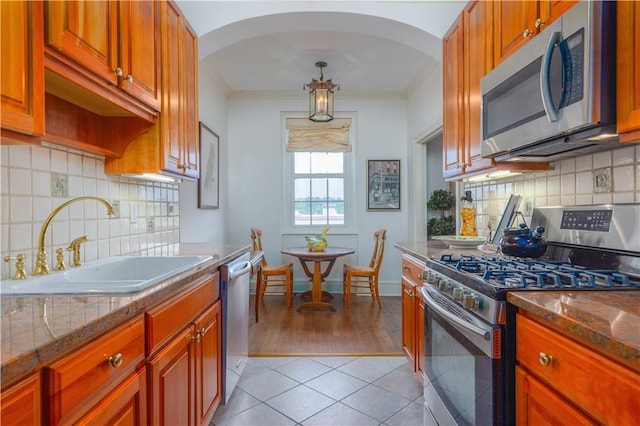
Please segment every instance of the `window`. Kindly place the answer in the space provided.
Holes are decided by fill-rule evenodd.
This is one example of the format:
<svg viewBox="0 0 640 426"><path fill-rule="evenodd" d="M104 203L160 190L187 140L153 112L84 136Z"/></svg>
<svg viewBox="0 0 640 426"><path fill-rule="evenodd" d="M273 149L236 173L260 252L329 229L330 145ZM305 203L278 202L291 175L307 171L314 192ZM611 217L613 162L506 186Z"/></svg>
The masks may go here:
<svg viewBox="0 0 640 426"><path fill-rule="evenodd" d="M285 188L284 231L290 233L309 233L318 232L323 228L329 226L333 232L352 232L353 222L353 196L354 192L351 174L353 157L351 150L351 119L334 119L331 124L311 122L307 119L287 118L284 123L287 129L287 147L284 160L285 167L284 174Z"/></svg>
<svg viewBox="0 0 640 426"><path fill-rule="evenodd" d="M304 226L320 226L345 225L345 153L305 152L293 152L293 198L294 202L293 215L293 227Z"/></svg>

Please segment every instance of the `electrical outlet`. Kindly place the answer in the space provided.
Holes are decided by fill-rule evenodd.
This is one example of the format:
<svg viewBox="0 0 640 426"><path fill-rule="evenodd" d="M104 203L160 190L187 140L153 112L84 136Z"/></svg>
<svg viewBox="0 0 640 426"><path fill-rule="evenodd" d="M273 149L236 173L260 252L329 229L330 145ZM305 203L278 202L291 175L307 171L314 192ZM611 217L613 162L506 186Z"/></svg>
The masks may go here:
<svg viewBox="0 0 640 426"><path fill-rule="evenodd" d="M68 175L56 173L51 173L51 197L68 197Z"/></svg>
<svg viewBox="0 0 640 426"><path fill-rule="evenodd" d="M533 213L534 205L535 205L533 197L530 197L525 200L523 211L524 216L531 216Z"/></svg>
<svg viewBox="0 0 640 426"><path fill-rule="evenodd" d="M147 220L146 225L147 233L151 233L155 232L155 218L153 217L148 217Z"/></svg>
<svg viewBox="0 0 640 426"><path fill-rule="evenodd" d="M611 192L612 184L611 172L611 168L607 167L603 168L597 169L593 171L593 184L594 192L599 193L606 193Z"/></svg>
<svg viewBox="0 0 640 426"><path fill-rule="evenodd" d="M110 217L113 218L119 218L120 216L120 205L119 200L111 200L109 201L113 209L113 213L115 213Z"/></svg>

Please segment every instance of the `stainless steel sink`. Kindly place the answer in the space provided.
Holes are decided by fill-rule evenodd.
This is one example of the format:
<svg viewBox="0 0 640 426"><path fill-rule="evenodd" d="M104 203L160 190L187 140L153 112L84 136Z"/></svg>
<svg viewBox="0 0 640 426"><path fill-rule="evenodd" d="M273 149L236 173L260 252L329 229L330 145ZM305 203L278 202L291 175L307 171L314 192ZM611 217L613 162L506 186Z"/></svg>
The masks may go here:
<svg viewBox="0 0 640 426"><path fill-rule="evenodd" d="M28 294L97 294L134 293L144 290L173 276L199 266L208 260L212 256L124 256L120 257L112 257L85 264L85 265L62 272L54 272L48 275L33 277L23 280L11 280L3 281L0 286L0 294L5 295Z"/></svg>

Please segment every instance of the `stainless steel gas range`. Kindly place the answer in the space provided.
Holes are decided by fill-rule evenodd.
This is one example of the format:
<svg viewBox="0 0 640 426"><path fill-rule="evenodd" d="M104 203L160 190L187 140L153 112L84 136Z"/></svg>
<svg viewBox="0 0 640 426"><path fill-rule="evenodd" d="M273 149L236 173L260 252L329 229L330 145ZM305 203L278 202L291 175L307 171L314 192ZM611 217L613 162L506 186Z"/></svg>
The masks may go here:
<svg viewBox="0 0 640 426"><path fill-rule="evenodd" d="M511 257L496 253L477 255L443 255L439 258L427 260L423 276L425 284L421 289L425 303L424 393L425 407L425 425L506 425L514 423L514 395L513 372L515 353L515 335L511 313L507 310L506 295L509 291L541 291L640 290L640 204L620 204L564 207L546 207L535 209L530 224L545 227L548 247L544 256L536 259Z"/></svg>

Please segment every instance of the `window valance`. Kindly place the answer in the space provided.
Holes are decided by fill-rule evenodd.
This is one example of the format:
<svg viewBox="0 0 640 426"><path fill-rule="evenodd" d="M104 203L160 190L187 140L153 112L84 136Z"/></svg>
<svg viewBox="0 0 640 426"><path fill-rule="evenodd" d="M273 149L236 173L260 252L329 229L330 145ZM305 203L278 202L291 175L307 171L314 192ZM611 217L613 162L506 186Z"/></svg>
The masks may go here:
<svg viewBox="0 0 640 426"><path fill-rule="evenodd" d="M351 119L335 119L329 122L315 122L305 119L286 118L286 125L288 132L288 139L286 150L290 152L302 151L305 152L351 152L351 147L349 138L350 132Z"/></svg>

